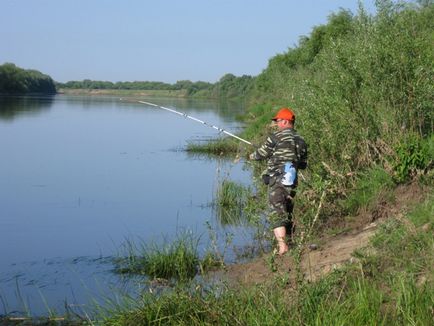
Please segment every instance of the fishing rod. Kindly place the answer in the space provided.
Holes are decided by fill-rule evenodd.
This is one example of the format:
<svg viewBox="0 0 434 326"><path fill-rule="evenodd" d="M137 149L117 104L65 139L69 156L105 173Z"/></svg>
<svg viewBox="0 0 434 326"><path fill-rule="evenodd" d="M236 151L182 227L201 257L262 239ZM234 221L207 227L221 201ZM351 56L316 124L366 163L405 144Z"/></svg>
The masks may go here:
<svg viewBox="0 0 434 326"><path fill-rule="evenodd" d="M254 145L250 142L225 130L221 128L208 123L197 118L191 116L185 113L181 112L162 106L152 103L144 101L136 101L139 103L147 105L156 107L176 114L200 123L217 130L221 133L223 133L229 136L237 139L245 143L253 146Z"/></svg>
<svg viewBox="0 0 434 326"><path fill-rule="evenodd" d="M162 106L152 103L144 101L136 101L136 102L147 105L159 108L176 114L200 123L217 130L221 133L225 133L227 135L237 139L243 142L252 146L256 146L250 142L225 130L219 127L215 126L197 118L191 116L185 113L181 112ZM300 171L300 175L301 175L304 180L305 178L301 173ZM121 97L120 100L124 100Z"/></svg>

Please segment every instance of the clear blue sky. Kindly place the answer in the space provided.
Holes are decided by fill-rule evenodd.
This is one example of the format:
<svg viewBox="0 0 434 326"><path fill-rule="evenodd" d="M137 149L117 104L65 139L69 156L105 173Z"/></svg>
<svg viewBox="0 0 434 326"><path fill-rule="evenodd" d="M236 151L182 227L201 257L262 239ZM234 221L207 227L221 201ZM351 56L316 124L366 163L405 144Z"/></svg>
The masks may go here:
<svg viewBox="0 0 434 326"><path fill-rule="evenodd" d="M296 45L300 36L309 34L314 26L326 23L328 15L342 8L357 12L358 0L154 0L0 0L0 64L11 62L22 68L39 70L60 82L85 79L119 81L149 80L173 83L179 80L204 81L215 82L226 73L255 75L265 69L270 58ZM374 0L361 0L368 12L375 12Z"/></svg>

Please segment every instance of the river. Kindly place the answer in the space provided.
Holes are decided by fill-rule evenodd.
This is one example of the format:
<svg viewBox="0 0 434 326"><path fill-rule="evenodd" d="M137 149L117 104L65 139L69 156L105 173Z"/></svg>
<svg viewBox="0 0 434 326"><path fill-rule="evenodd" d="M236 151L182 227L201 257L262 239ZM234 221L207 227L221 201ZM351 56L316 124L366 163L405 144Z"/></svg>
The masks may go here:
<svg viewBox="0 0 434 326"><path fill-rule="evenodd" d="M209 224L219 240L219 246L224 246L226 234L232 234L231 246L242 246L252 240L247 227L220 225L212 205L218 184L224 178L243 183L250 183L250 172L232 161L188 154L184 149L188 142L200 142L223 136L215 130L168 112L135 102L122 101L117 97L97 97L57 95L52 97L14 97L0 98L0 306L0 314L16 314L47 315L52 311L63 313L66 307L83 310L93 301L103 302L128 288L123 280L113 272L112 257L116 256L125 242L138 239L146 243L163 244L187 229L200 237L200 250L204 250L210 243ZM243 112L242 104L203 100L156 98L147 101L174 108L235 133L240 132L241 124L234 118ZM228 261L235 259L230 249L227 256Z"/></svg>

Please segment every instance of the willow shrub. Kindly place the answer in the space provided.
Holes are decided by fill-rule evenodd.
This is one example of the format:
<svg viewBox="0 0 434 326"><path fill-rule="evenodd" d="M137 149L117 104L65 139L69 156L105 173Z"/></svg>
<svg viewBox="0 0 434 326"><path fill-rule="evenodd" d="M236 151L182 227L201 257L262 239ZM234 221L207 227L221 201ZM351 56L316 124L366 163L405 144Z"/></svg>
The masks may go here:
<svg viewBox="0 0 434 326"><path fill-rule="evenodd" d="M372 162L386 159L387 149L391 149L407 132L417 132L422 137L432 132L432 122L433 102L428 99L433 96L431 83L434 79L433 36L426 33L427 29L433 29L434 11L432 7L426 9L433 19L429 22L425 20L426 12L409 9L402 11L395 11L389 8L379 12L375 19L362 14L354 19L354 34L348 34L332 43L320 54L309 68L310 78L299 86L303 92L301 109L306 119L303 129L304 135L316 141L310 142L322 159L338 168L348 171L371 165Z"/></svg>
<svg viewBox="0 0 434 326"><path fill-rule="evenodd" d="M361 7L357 15L342 11L331 16L327 24L315 28L309 37L302 38L298 46L270 59L268 66L256 79L255 92L257 105L250 111L251 123L245 134L257 134L260 140L265 136L257 130L266 126L272 113L282 106L291 106L296 112L296 128L309 144L309 168L304 173L306 177L300 184L299 192L304 192L297 202L297 215L310 222L316 214L322 192L326 189L326 195L319 216L325 220L331 215L338 216L345 212L345 207L341 205L357 185L357 175L376 166L380 166L398 182L405 182L432 166L432 155L424 148L431 148L434 115L434 6L432 0L419 5L397 3L387 0L377 1L377 15L370 16Z"/></svg>
<svg viewBox="0 0 434 326"><path fill-rule="evenodd" d="M293 106L297 113L297 127L310 144L311 162L319 168L322 160L334 169L346 172L369 166L375 161L384 162L388 154L407 132L415 132L422 138L433 132L434 48L434 4L421 8L392 5L390 1L380 1L377 16L370 16L361 9L357 16L352 17L346 12L332 16L324 29L322 38L312 36L287 53L271 59L268 68L258 77L256 90L259 98L264 91L270 92L268 99L276 104ZM314 41L320 49L310 61L298 59L297 52L310 52ZM341 32L332 33L327 31L337 26L342 17L346 17Z"/></svg>
<svg viewBox="0 0 434 326"><path fill-rule="evenodd" d="M395 179L399 182L404 182L415 176L419 171L423 170L433 163L434 157L434 134L429 138L421 140L417 135L409 134L403 138L402 142L398 143L395 148L396 150L396 159L394 163Z"/></svg>

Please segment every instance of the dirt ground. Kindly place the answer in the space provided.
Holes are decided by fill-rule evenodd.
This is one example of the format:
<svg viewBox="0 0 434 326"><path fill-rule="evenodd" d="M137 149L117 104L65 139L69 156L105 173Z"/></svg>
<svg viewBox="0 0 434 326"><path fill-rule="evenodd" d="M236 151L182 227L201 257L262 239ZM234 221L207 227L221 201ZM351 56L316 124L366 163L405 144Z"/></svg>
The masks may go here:
<svg viewBox="0 0 434 326"><path fill-rule="evenodd" d="M302 248L301 269L304 276L308 280L313 281L348 262L354 259L351 254L357 249L367 246L370 238L375 232L380 224L390 217L398 216L404 213L414 204L421 201L425 195L425 189L415 184L401 186L395 189L392 202L386 202L380 199L375 207L368 212L363 212L345 222L341 222L339 226L343 231L339 234L332 236L324 236L312 243L308 243ZM235 286L244 285L263 284L277 276L287 276L289 281L294 280L296 275L294 259L290 252L281 257L277 255L272 264L271 259L273 254L269 253L245 263L229 265L224 271L215 272L213 277Z"/></svg>

